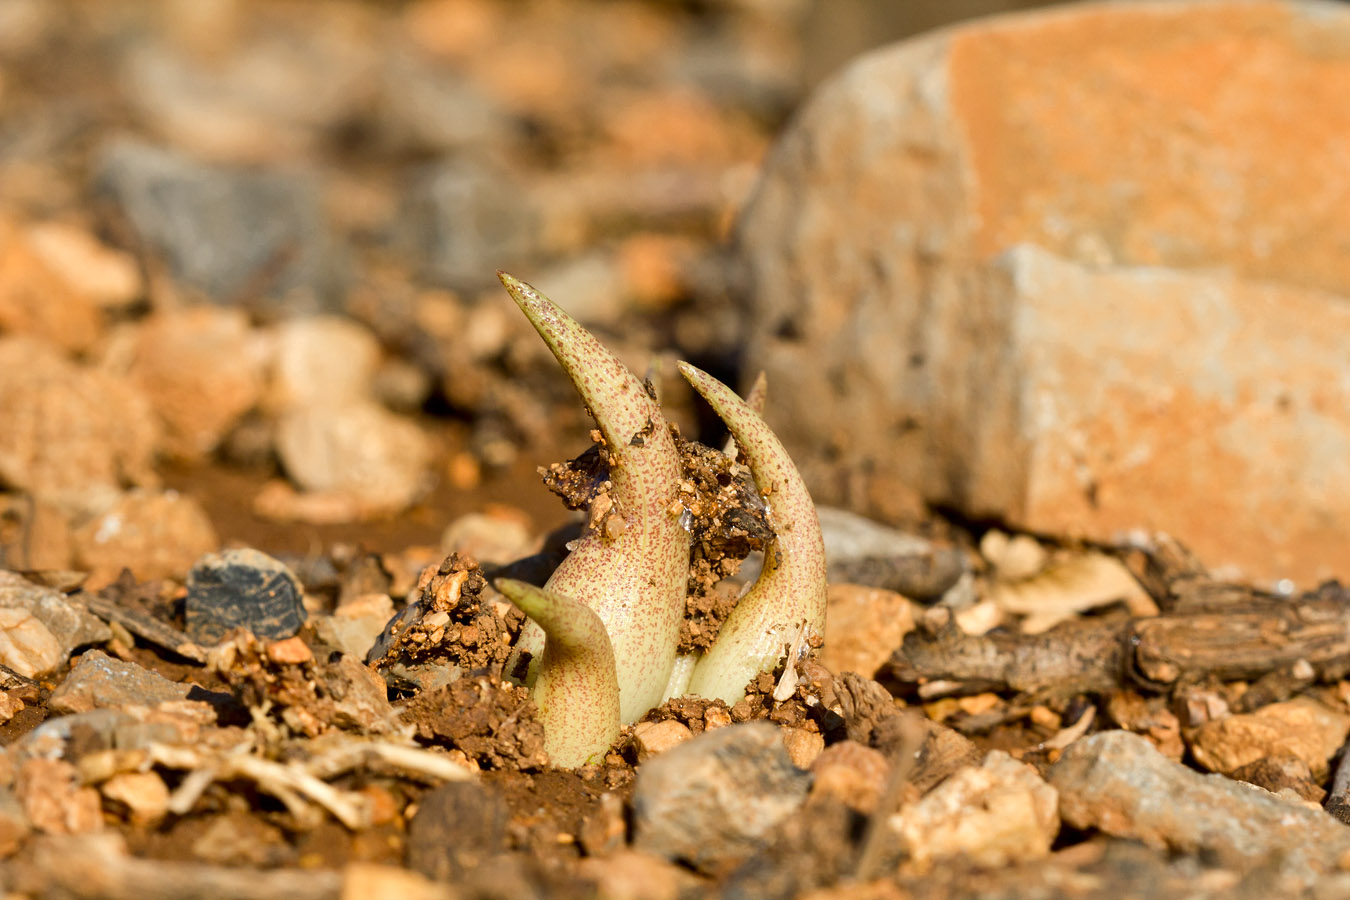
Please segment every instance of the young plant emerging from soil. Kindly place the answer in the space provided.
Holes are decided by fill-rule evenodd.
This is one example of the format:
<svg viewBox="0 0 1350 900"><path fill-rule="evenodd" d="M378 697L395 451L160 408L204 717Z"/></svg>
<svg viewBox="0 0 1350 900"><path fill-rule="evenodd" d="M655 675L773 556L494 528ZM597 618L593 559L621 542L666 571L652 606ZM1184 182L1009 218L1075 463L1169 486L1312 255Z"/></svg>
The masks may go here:
<svg viewBox="0 0 1350 900"><path fill-rule="evenodd" d="M545 746L555 765L578 766L606 751L618 734L621 723L633 723L669 696L688 692L733 704L745 695L746 685L759 673L773 670L789 647L823 635L825 621L825 559L818 519L806 488L783 447L754 409L722 383L686 362L678 369L726 423L769 514L773 532L760 576L727 618L718 637L702 656L676 662L690 568L689 514L680 499L681 455L653 393L592 335L545 296L509 275L498 273L504 286L555 355L596 421L598 450L608 474L590 501L588 528L541 589L502 578L496 587L532 619L517 645L533 654L529 682L545 728Z"/></svg>

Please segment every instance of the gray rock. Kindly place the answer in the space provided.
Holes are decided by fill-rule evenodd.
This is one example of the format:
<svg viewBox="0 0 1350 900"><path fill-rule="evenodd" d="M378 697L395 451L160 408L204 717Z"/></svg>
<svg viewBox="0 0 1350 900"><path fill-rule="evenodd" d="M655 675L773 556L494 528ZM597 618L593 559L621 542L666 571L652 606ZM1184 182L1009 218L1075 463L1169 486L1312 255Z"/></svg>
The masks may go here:
<svg viewBox="0 0 1350 900"><path fill-rule="evenodd" d="M339 727L367 734L386 734L398 732L402 726L400 716L388 701L387 688L382 678L365 666L357 656L343 653L333 662L323 665L319 671L325 689L333 704L333 722Z"/></svg>
<svg viewBox="0 0 1350 900"><path fill-rule="evenodd" d="M193 640L203 644L216 644L232 628L245 627L264 640L280 640L294 635L305 621L306 615L302 600L303 592L298 579L284 564L256 550L247 548L228 550L202 557L189 573L185 606L186 631Z"/></svg>
<svg viewBox="0 0 1350 900"><path fill-rule="evenodd" d="M510 114L459 68L438 64L417 53L395 51L386 56L383 62L382 100L378 109L385 136L392 144L405 144L422 151L460 151L497 145L508 137L515 124Z"/></svg>
<svg viewBox="0 0 1350 900"><path fill-rule="evenodd" d="M494 283L494 270L518 268L529 260L537 247L538 216L529 193L507 171L470 160L455 160L423 169L414 175L406 192L399 219L400 228L396 238L431 279L457 289L475 289Z"/></svg>
<svg viewBox="0 0 1350 900"><path fill-rule="evenodd" d="M793 765L779 735L779 729L766 722L751 722L707 732L645 763L638 771L633 797L635 848L673 860L683 860L706 872L715 872L746 858L771 840L774 829L800 806L810 785L810 776Z"/></svg>
<svg viewBox="0 0 1350 900"><path fill-rule="evenodd" d="M895 591L913 599L936 599L952 586L968 568L964 554L957 548L940 547L925 538L890 527L846 510L825 506L817 506L824 541L830 582L861 584Z"/></svg>
<svg viewBox="0 0 1350 900"><path fill-rule="evenodd" d="M101 643L111 638L111 631L103 621L56 590L35 584L12 572L0 571L0 608L19 608L29 611L51 634L61 651L60 662L64 662L74 650L82 646Z"/></svg>
<svg viewBox="0 0 1350 900"><path fill-rule="evenodd" d="M152 707L160 703L186 699L193 686L173 682L137 664L112 658L98 650L84 655L50 697L49 704L52 711L61 714L86 712L96 709L117 709L132 705Z"/></svg>
<svg viewBox="0 0 1350 900"><path fill-rule="evenodd" d="M1350 852L1350 831L1327 813L1279 798L1265 790L1218 775L1202 775L1161 755L1147 739L1126 731L1108 731L1072 743L1049 772L1049 781L1060 793L1060 816L1076 828L1095 828L1115 836L1137 839L1154 848L1191 854L1202 853L1226 865L1244 868L1279 860L1282 872L1303 879L1337 871L1338 861Z"/></svg>
<svg viewBox="0 0 1350 900"><path fill-rule="evenodd" d="M342 259L324 219L320 184L310 173L286 171L251 171L209 166L159 148L122 141L105 149L99 164L98 185L114 199L142 242L163 256L175 278L219 303L246 302L267 310L308 311L330 307L337 301L345 276Z"/></svg>

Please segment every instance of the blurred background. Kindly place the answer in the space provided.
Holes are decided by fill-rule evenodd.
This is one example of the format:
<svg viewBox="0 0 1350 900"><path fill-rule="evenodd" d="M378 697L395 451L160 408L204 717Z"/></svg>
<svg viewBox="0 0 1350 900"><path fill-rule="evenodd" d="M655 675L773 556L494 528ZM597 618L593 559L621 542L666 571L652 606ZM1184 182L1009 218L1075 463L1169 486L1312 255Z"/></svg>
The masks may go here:
<svg viewBox="0 0 1350 900"><path fill-rule="evenodd" d="M727 239L772 142L811 87L858 52L960 19L1039 4L987 0L709 0L700 3L597 0L423 0L409 3L218 0L0 0L0 403L8 427L0 447L0 542L8 566L115 568L158 547L164 559L141 563L143 576L173 573L216 538L295 552L343 537L389 548L430 541L458 514L490 504L527 531L551 525L565 514L538 484L534 468L584 447L588 425L570 387L493 278L500 267L536 284L596 331L639 372L652 371L682 427L711 439L672 373L680 356L736 381L740 332Z"/></svg>

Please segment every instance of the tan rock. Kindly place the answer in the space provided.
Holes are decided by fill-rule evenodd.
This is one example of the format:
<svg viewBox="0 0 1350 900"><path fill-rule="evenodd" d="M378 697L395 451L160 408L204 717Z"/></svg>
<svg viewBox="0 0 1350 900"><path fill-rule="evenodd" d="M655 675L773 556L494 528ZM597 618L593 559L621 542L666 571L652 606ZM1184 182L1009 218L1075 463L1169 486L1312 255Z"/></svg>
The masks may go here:
<svg viewBox="0 0 1350 900"><path fill-rule="evenodd" d="M66 514L86 514L102 510L120 494L123 483L153 485L156 480L151 467L158 440L158 428L146 398L128 383L103 373L84 369L60 357L53 349L30 339L4 336L0 341L0 422L0 482L32 493Z"/></svg>
<svg viewBox="0 0 1350 900"><path fill-rule="evenodd" d="M143 392L164 424L164 448L171 454L191 461L211 453L240 418L259 401L263 388L263 358L261 342L252 334L246 315L240 310L204 306L157 314L141 325L136 335L127 374L130 381Z"/></svg>
<svg viewBox="0 0 1350 900"><path fill-rule="evenodd" d="M871 677L900 645L905 634L912 630L915 624L913 606L907 598L893 591L852 584L830 584L827 593L827 620L829 624L827 639L821 653L820 662L834 673L850 671Z"/></svg>
<svg viewBox="0 0 1350 900"><path fill-rule="evenodd" d="M583 859L578 867L578 875L594 883L597 900L672 900L698 890L701 885L698 879L686 869L652 854L626 849L601 858Z"/></svg>
<svg viewBox="0 0 1350 900"><path fill-rule="evenodd" d="M422 491L432 456L432 443L413 420L390 413L372 401L334 408L317 406L294 409L279 419L276 438L277 449L288 474L305 492L350 499L355 510L372 516L404 509Z"/></svg>
<svg viewBox="0 0 1350 900"><path fill-rule="evenodd" d="M810 768L815 777L811 791L811 797L830 796L863 813L870 814L875 810L890 770L890 763L883 752L851 740L845 740L825 748Z"/></svg>
<svg viewBox="0 0 1350 900"><path fill-rule="evenodd" d="M641 722L633 727L633 737L638 761L643 762L672 748L690 739L692 734L689 728L682 723L675 720L667 720L659 722Z"/></svg>
<svg viewBox="0 0 1350 900"><path fill-rule="evenodd" d="M67 351L83 351L90 348L102 330L101 312L95 302L55 271L34 247L25 233L13 223L0 221L0 332L12 332L41 339Z"/></svg>
<svg viewBox="0 0 1350 900"><path fill-rule="evenodd" d="M540 543L533 533L529 515L518 509L497 504L483 511L467 513L451 522L441 534L441 548L447 553L456 552L472 556L481 563L508 563L537 551Z"/></svg>
<svg viewBox="0 0 1350 900"><path fill-rule="evenodd" d="M19 850L31 830L31 824L9 785L0 786L0 859L7 859Z"/></svg>
<svg viewBox="0 0 1350 900"><path fill-rule="evenodd" d="M0 556L10 568L21 570L67 570L74 566L74 552L70 522L65 515L52 506L22 494L0 495L0 517L17 525L11 532L0 537Z"/></svg>
<svg viewBox="0 0 1350 900"><path fill-rule="evenodd" d="M129 810L131 821L143 825L149 825L159 821L168 812L169 792L164 782L156 772L126 772L115 775L99 787L103 796L110 800L123 805Z"/></svg>
<svg viewBox="0 0 1350 900"><path fill-rule="evenodd" d="M88 520L74 532L75 555L80 566L92 573L91 579L106 581L128 567L139 579L183 578L198 558L219 548L219 539L209 518L195 499L174 491L131 491L122 495L109 510Z"/></svg>
<svg viewBox="0 0 1350 900"><path fill-rule="evenodd" d="M1252 713L1234 715L1207 723L1199 728L1191 738L1191 748L1196 761L1211 771L1227 773L1266 757L1289 756L1301 760L1319 781L1326 777L1331 759L1338 753L1350 731L1350 717L1315 700L1301 697L1286 702L1271 704Z"/></svg>
<svg viewBox="0 0 1350 900"><path fill-rule="evenodd" d="M36 829L54 835L80 834L102 829L101 805L98 791L93 788L79 786L76 767L65 760L38 758L26 759L20 767L16 779L16 795L28 818Z"/></svg>
<svg viewBox="0 0 1350 900"><path fill-rule="evenodd" d="M812 765L824 750L824 737L818 732L814 732L799 728L785 728L782 732L782 739L792 763L800 769L810 769Z"/></svg>
<svg viewBox="0 0 1350 900"><path fill-rule="evenodd" d="M453 900L457 895L451 886L433 881L416 872L401 867L367 862L352 862L343 869L341 900Z"/></svg>
<svg viewBox="0 0 1350 900"><path fill-rule="evenodd" d="M370 331L353 320L338 316L312 316L290 320L276 328L273 343L273 361L268 403L271 408L281 410L314 405L339 406L372 399L374 379L381 354L379 343Z"/></svg>
<svg viewBox="0 0 1350 900"><path fill-rule="evenodd" d="M130 254L106 246L85 229L61 222L48 222L34 225L27 229L27 237L32 249L48 267L77 291L101 307L122 307L144 294L144 285L139 265Z"/></svg>
<svg viewBox="0 0 1350 900"><path fill-rule="evenodd" d="M50 630L32 613L26 609L14 607L0 607L0 663L26 677L30 677L50 671L65 660L65 652Z"/></svg>
<svg viewBox="0 0 1350 900"><path fill-rule="evenodd" d="M25 703L12 693L0 691L0 724L7 722L15 715L25 708Z"/></svg>
<svg viewBox="0 0 1350 900"><path fill-rule="evenodd" d="M1262 2L1083 5L981 21L905 42L862 58L818 90L774 152L739 228L753 293L747 371L766 370L774 399L766 413L822 501L892 515L906 485L972 516L998 518L1033 531L1107 538L1126 528L1158 529L1181 535L1210 566L1237 565L1253 577L1311 579L1350 572L1350 550L1340 538L1350 521L1350 404L1340 383L1350 288L1350 223L1331 199L1350 191L1350 171L1337 163L1350 128L1350 108L1327 101L1350 90L1350 56L1342 53L1350 12L1333 4Z"/></svg>
<svg viewBox="0 0 1350 900"><path fill-rule="evenodd" d="M1047 857L1059 829L1058 792L1041 778L1033 767L1017 761L1002 751L992 751L981 766L961 769L922 798L891 817L889 823L905 842L913 865L923 870L943 859L963 855L979 866L995 867Z"/></svg>

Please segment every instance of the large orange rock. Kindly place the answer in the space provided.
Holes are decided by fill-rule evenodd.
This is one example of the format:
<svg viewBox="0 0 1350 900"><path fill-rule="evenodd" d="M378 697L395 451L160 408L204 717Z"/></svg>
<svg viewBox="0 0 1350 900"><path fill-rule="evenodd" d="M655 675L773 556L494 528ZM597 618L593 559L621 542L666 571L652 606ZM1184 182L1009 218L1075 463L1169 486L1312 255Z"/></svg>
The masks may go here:
<svg viewBox="0 0 1350 900"><path fill-rule="evenodd" d="M1042 531L1110 539L1136 528L1171 531L1213 566L1234 566L1260 579L1350 574L1350 323L1349 143L1350 11L1335 3L1200 2L1183 4L1090 4L983 21L909 41L862 58L818 91L776 149L741 223L740 240L752 279L749 371L764 367L772 389L768 415L802 465L818 499L895 517L906 495Z"/></svg>

